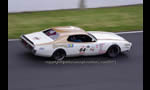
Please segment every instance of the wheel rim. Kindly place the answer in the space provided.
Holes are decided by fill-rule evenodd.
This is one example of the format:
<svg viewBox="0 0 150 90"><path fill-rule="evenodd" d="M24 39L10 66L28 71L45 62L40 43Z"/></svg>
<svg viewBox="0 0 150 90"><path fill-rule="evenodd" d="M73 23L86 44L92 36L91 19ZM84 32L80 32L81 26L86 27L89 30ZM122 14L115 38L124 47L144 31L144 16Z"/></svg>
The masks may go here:
<svg viewBox="0 0 150 90"><path fill-rule="evenodd" d="M54 59L57 60L63 60L65 56L65 55L60 52L56 52L54 55Z"/></svg>
<svg viewBox="0 0 150 90"><path fill-rule="evenodd" d="M119 53L119 48L115 47L117 48L111 48L109 51L109 56L114 57L118 55Z"/></svg>

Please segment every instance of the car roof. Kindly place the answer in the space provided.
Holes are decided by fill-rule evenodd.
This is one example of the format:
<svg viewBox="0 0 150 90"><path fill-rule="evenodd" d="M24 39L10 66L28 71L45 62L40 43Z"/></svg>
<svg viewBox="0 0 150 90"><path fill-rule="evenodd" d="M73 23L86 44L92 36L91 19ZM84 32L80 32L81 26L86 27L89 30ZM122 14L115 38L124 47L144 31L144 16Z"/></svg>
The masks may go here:
<svg viewBox="0 0 150 90"><path fill-rule="evenodd" d="M72 26L61 26L59 27L53 27L52 29L56 31L56 32L60 34L60 36L64 36L75 35L82 34L86 34L88 33L84 30L78 27Z"/></svg>
<svg viewBox="0 0 150 90"><path fill-rule="evenodd" d="M60 26L58 27L54 27L50 28L52 29L58 33L59 35L59 36L55 41L47 43L41 44L42 45L50 44L55 43L71 43L67 41L68 36L73 35L82 35L80 34L88 35L88 33L84 30L78 27L72 26Z"/></svg>

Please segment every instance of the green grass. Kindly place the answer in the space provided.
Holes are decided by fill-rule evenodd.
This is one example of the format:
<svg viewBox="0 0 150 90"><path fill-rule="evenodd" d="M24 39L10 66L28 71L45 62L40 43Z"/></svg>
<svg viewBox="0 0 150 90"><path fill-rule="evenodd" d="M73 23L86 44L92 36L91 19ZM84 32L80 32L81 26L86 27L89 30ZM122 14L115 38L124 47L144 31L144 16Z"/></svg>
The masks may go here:
<svg viewBox="0 0 150 90"><path fill-rule="evenodd" d="M47 28L58 26L77 26L82 28L88 31L99 31L97 30L104 31L109 31L113 32L124 31L139 30L143 29L143 5L135 5L133 6L114 7L112 8L99 8L80 10L62 10L50 11L34 12L18 13L14 13L8 14L8 38L19 38L20 35L23 34L39 31L44 29Z"/></svg>

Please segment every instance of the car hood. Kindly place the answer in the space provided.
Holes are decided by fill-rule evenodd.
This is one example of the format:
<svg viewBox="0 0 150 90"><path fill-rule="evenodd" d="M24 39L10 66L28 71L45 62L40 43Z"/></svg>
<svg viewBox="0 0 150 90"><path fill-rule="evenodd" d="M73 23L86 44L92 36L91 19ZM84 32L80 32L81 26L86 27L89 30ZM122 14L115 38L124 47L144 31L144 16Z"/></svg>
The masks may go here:
<svg viewBox="0 0 150 90"><path fill-rule="evenodd" d="M47 43L54 41L54 40L49 37L42 32L34 32L36 33L27 34L23 35L27 38L36 45L36 44L40 44Z"/></svg>
<svg viewBox="0 0 150 90"><path fill-rule="evenodd" d="M97 39L102 40L126 40L124 38L120 37L121 36L114 34L116 33L109 32L95 31L90 31L87 33L89 33L96 37Z"/></svg>

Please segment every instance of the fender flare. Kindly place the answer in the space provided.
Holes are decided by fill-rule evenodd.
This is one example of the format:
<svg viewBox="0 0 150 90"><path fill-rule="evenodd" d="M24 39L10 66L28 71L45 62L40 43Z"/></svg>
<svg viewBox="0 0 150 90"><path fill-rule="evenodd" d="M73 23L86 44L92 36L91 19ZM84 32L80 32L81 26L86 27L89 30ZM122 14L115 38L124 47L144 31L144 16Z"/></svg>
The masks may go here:
<svg viewBox="0 0 150 90"><path fill-rule="evenodd" d="M65 53L65 57L67 55L66 51L62 48L58 48L55 50L54 51L52 54L53 57L53 54L57 51L61 50Z"/></svg>
<svg viewBox="0 0 150 90"><path fill-rule="evenodd" d="M107 48L106 53L107 53L109 49L113 46L119 47L120 53L121 51L121 49L119 45L117 44L113 44L111 45Z"/></svg>

